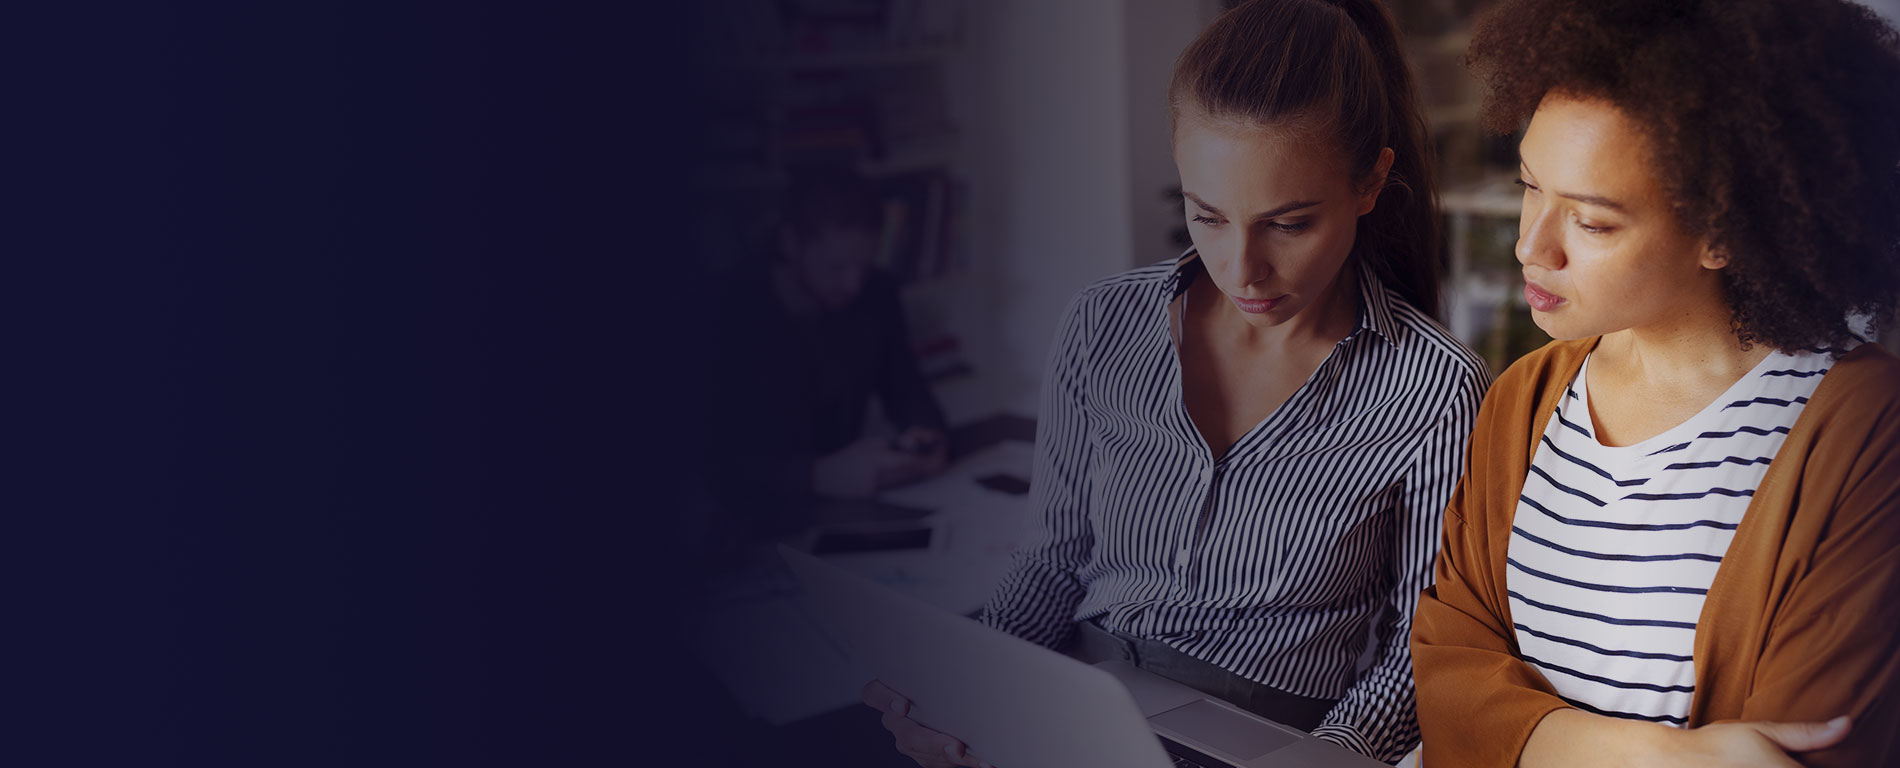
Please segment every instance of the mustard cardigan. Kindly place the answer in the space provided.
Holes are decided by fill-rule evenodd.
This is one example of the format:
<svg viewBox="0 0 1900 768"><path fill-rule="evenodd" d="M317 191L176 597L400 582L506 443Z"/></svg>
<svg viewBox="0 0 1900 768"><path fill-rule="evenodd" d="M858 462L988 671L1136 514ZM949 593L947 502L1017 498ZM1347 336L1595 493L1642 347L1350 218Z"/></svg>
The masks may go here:
<svg viewBox="0 0 1900 768"><path fill-rule="evenodd" d="M1724 720L1823 721L1847 713L1855 722L1842 745L1792 757L1807 766L1879 766L1900 764L1900 358L1870 343L1842 357L1824 378L1765 473L1706 596L1694 641L1696 687L1688 727ZM1516 362L1496 381L1483 402L1469 449L1469 464L1449 503L1433 587L1422 593L1411 635L1423 747L1421 765L1430 768L1514 767L1532 729L1551 711L1568 706L1535 669L1520 661L1506 597L1505 558L1515 509L1540 435L1596 339L1552 343Z"/></svg>

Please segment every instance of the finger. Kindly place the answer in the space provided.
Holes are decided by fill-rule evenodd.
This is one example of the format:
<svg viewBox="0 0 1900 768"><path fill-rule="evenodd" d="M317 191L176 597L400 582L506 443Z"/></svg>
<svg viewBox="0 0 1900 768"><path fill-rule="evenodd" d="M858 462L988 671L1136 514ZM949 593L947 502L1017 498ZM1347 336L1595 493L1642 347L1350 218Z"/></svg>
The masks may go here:
<svg viewBox="0 0 1900 768"><path fill-rule="evenodd" d="M880 720L881 725L899 739L901 748L907 743L916 741L919 737L917 730L921 729L927 734L935 734L936 732L925 729L914 721L902 715L886 711Z"/></svg>
<svg viewBox="0 0 1900 768"><path fill-rule="evenodd" d="M895 735L898 751L925 765L964 766L970 768L985 768L987 764L968 751L966 745L954 737L931 729L907 718L887 714L884 718L884 726Z"/></svg>
<svg viewBox="0 0 1900 768"><path fill-rule="evenodd" d="M1839 743L1846 737L1851 727L1851 720L1846 716L1841 716L1825 722L1760 722L1752 724L1758 732L1764 735L1785 751L1794 752L1812 751L1829 747Z"/></svg>
<svg viewBox="0 0 1900 768"><path fill-rule="evenodd" d="M891 692L890 697L887 701L885 708L887 712L895 716L907 718L911 706L910 702L901 695Z"/></svg>
<svg viewBox="0 0 1900 768"><path fill-rule="evenodd" d="M886 713L881 720L882 725L896 737L900 751L934 759L942 760L945 742L956 742L954 738L924 726L906 717L892 713Z"/></svg>
<svg viewBox="0 0 1900 768"><path fill-rule="evenodd" d="M919 735L918 731L920 727L915 722L903 717L887 713L881 719L882 726L893 735L894 746L898 752L925 766L929 766L942 761L942 755L933 752L925 737Z"/></svg>
<svg viewBox="0 0 1900 768"><path fill-rule="evenodd" d="M994 768L994 766L981 758L974 753L970 752L966 748L961 760L954 764L967 768Z"/></svg>
<svg viewBox="0 0 1900 768"><path fill-rule="evenodd" d="M880 680L872 679L861 688L861 700L867 706L882 711L890 711L890 703L896 696L895 692L882 684Z"/></svg>
<svg viewBox="0 0 1900 768"><path fill-rule="evenodd" d="M961 741L943 734L938 734L939 738L934 740L939 746L939 752L947 761L947 765L962 766L969 768L984 768L987 764L974 756Z"/></svg>
<svg viewBox="0 0 1900 768"><path fill-rule="evenodd" d="M908 719L886 715L886 726L895 736L897 751L930 768L945 768L968 765L961 757L966 753L963 745L953 737L937 732Z"/></svg>

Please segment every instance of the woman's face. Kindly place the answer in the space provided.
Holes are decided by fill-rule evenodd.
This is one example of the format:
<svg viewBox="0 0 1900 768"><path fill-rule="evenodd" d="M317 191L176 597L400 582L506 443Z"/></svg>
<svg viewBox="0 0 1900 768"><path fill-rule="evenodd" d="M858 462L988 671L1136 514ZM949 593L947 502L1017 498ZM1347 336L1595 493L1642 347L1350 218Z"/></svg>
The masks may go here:
<svg viewBox="0 0 1900 768"><path fill-rule="evenodd" d="M1354 185L1345 162L1331 142L1317 141L1298 131L1243 126L1184 115L1175 135L1174 154L1181 179L1188 231L1209 276L1251 326L1277 326L1318 302L1326 301L1353 244L1357 219L1372 209L1393 155L1386 149L1370 180Z"/></svg>
<svg viewBox="0 0 1900 768"><path fill-rule="evenodd" d="M1650 143L1638 124L1606 101L1548 95L1536 110L1520 146L1523 197L1516 257L1523 266L1525 293L1537 325L1557 340L1607 334L1631 328L1662 327L1725 308L1718 273L1727 260L1709 253L1705 239L1692 236L1680 224L1653 163Z"/></svg>

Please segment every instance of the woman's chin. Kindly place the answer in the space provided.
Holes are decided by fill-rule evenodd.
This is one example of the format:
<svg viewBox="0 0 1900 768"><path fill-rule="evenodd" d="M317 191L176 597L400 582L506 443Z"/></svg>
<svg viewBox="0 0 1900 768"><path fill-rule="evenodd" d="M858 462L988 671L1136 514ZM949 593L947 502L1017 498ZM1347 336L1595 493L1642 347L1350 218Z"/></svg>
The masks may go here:
<svg viewBox="0 0 1900 768"><path fill-rule="evenodd" d="M1560 341L1571 341L1597 335L1601 335L1601 331L1589 328L1580 323L1568 321L1568 318L1561 318L1549 313L1532 310L1532 319L1536 326L1552 339Z"/></svg>

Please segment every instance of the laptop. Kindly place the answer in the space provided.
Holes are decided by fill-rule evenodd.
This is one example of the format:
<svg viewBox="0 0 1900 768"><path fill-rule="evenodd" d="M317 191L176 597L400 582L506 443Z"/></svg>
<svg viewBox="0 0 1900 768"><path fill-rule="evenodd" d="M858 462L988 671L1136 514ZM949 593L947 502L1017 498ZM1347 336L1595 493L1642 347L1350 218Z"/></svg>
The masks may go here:
<svg viewBox="0 0 1900 768"><path fill-rule="evenodd" d="M841 638L854 656L883 682L912 701L910 717L928 727L960 738L973 753L999 768L1061 768L1083 765L1099 768L1169 768L1176 765L1215 768L1376 768L1382 763L1120 661L1091 665L946 611L782 544L780 550L819 621Z"/></svg>

